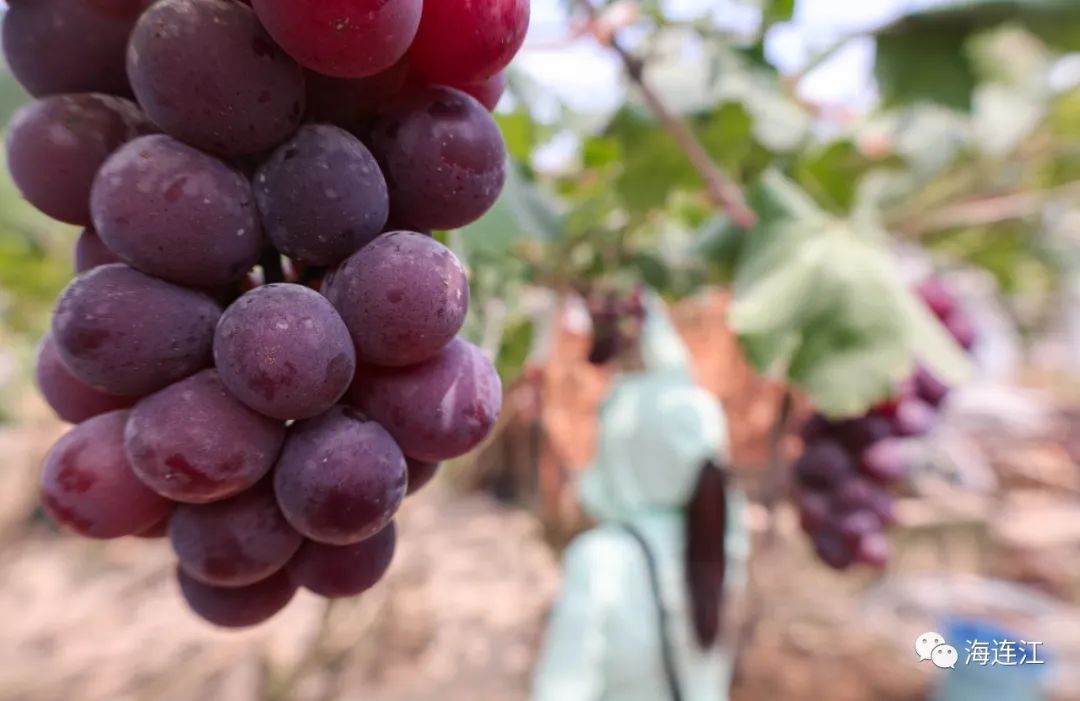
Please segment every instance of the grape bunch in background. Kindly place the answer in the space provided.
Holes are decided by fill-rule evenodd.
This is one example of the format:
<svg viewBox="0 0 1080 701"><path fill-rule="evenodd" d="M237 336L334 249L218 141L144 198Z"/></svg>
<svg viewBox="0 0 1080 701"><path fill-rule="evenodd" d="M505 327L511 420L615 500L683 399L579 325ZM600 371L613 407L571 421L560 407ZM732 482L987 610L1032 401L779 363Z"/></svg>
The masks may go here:
<svg viewBox="0 0 1080 701"><path fill-rule="evenodd" d="M502 72L522 44L529 20L529 0L156 0L11 0L3 25L4 50L12 73L37 100L16 113L7 132L8 163L15 183L33 205L56 220L84 227L74 248L78 275L61 294L35 371L41 392L60 417L76 425L45 457L41 501L51 519L80 535L100 539L168 536L179 560L179 589L197 615L229 628L258 624L284 607L300 586L329 598L359 595L383 577L395 550L394 518L405 496L429 481L440 462L465 454L486 438L501 408L500 378L479 349L458 337L470 302L465 270L453 254L429 233L472 223L493 205L505 181L505 145L490 112L503 90Z"/></svg>
<svg viewBox="0 0 1080 701"><path fill-rule="evenodd" d="M805 450L795 464L797 505L802 529L810 536L817 554L828 566L841 570L860 563L881 569L887 564L891 552L885 531L893 521L894 489L907 478L909 468L904 439L924 435L932 429L949 388L925 368L918 367L913 377L901 384L893 398L855 419L832 421L819 414L814 414L802 428ZM970 351L975 343L974 328L949 291L939 281L930 279L915 290L963 349Z"/></svg>

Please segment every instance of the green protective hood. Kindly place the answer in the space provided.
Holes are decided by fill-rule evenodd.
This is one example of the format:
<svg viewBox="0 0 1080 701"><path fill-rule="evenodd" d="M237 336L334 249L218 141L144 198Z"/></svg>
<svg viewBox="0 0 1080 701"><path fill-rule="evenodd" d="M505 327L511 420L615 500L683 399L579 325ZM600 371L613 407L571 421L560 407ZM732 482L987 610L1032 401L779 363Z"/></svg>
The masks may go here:
<svg viewBox="0 0 1080 701"><path fill-rule="evenodd" d="M730 450L725 413L717 399L694 382L689 363L689 354L674 328L663 304L655 295L648 295L647 314L641 340L644 371L618 376L600 410L596 459L583 476L580 486L581 500L590 514L599 521L626 521L643 512L660 509L683 508L689 500L703 463L710 459L726 462Z"/></svg>

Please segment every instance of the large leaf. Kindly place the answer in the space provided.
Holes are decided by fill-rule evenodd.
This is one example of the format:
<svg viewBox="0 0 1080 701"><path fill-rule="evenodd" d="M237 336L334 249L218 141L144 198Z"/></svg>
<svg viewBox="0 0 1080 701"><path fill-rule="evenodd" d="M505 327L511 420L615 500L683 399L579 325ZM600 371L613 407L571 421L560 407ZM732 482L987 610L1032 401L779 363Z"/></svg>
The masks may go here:
<svg viewBox="0 0 1080 701"><path fill-rule="evenodd" d="M965 50L966 43L975 33L1009 23L1026 29L1060 50L1071 51L1080 50L1080 3L1073 0L954 0L941 6L909 14L878 31L876 72L882 95L887 104L930 102L962 110L970 109L978 74L977 67Z"/></svg>
<svg viewBox="0 0 1080 701"><path fill-rule="evenodd" d="M752 197L762 222L747 238L736 274L730 321L750 359L760 371L783 371L791 382L807 393L818 409L833 416L855 416L892 393L897 383L911 373L916 358L948 381L960 381L968 370L962 355L940 327L920 305L898 274L882 233L866 223L843 220L826 215L792 183L776 173L767 174Z"/></svg>

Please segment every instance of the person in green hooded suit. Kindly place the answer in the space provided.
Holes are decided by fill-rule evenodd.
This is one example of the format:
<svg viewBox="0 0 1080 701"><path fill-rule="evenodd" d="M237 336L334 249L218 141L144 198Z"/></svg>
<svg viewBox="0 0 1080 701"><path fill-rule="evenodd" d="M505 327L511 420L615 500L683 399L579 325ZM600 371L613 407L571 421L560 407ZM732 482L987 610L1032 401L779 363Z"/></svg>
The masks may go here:
<svg viewBox="0 0 1080 701"><path fill-rule="evenodd" d="M600 410L597 456L580 483L581 500L598 526L578 537L565 552L562 591L554 607L533 682L532 701L725 701L729 695L733 655L724 635L724 603L744 586L749 545L744 523L744 498L728 484L729 442L725 415L717 399L693 381L687 352L658 297L645 295L645 315L633 370L620 372Z"/></svg>

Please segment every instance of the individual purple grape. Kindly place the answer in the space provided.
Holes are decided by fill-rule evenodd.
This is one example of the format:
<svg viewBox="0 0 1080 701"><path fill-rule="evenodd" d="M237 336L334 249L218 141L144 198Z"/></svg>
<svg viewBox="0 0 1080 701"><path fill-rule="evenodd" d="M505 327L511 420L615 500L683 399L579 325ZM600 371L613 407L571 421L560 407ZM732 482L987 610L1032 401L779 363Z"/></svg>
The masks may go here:
<svg viewBox="0 0 1080 701"><path fill-rule="evenodd" d="M274 473L275 489L281 509L293 527L305 536L318 542L335 545L349 545L373 536L391 521L405 496L407 481L405 459L391 436L383 427L348 407L338 406L319 416L292 426Z"/></svg>
<svg viewBox="0 0 1080 701"><path fill-rule="evenodd" d="M94 388L114 395L141 396L156 391L209 365L214 328L221 313L220 307L206 295L153 278L122 264L112 264L95 268L77 277L62 293L52 320L52 332L61 360L75 377Z"/></svg>
<svg viewBox="0 0 1080 701"><path fill-rule="evenodd" d="M828 522L831 503L828 495L824 492L809 490L802 490L798 496L797 503L801 529L808 533L812 533L820 529Z"/></svg>
<svg viewBox="0 0 1080 701"><path fill-rule="evenodd" d="M833 501L833 511L842 514L850 513L862 510L873 510L877 496L883 488L864 478L856 477L845 481L835 490Z"/></svg>
<svg viewBox="0 0 1080 701"><path fill-rule="evenodd" d="M801 485L829 491L854 475L855 467L848 453L836 442L829 440L821 440L808 446L795 465L795 473Z"/></svg>
<svg viewBox="0 0 1080 701"><path fill-rule="evenodd" d="M133 397L125 397L109 395L90 387L74 377L61 361L54 341L51 335L46 335L39 346L35 369L35 375L37 386L48 404L63 421L76 424L98 415L121 409L129 408L138 400Z"/></svg>
<svg viewBox="0 0 1080 701"><path fill-rule="evenodd" d="M469 285L463 266L449 249L431 238L413 232L393 232L382 236L347 259L336 271L327 295L348 327L360 360L385 367L397 367L416 364L433 356L454 339L464 322L469 303Z"/></svg>
<svg viewBox="0 0 1080 701"><path fill-rule="evenodd" d="M299 263L317 266L335 265L377 237L386 223L389 207L386 183L377 163L365 145L343 129L328 125L309 125L303 127L259 168L255 178L255 193L264 226L276 249Z"/></svg>
<svg viewBox="0 0 1080 701"><path fill-rule="evenodd" d="M431 482L437 473L440 466L439 462L431 462L415 460L408 457L406 461L408 477L408 486L406 495L413 495Z"/></svg>
<svg viewBox="0 0 1080 701"><path fill-rule="evenodd" d="M837 531L852 545L856 545L864 538L869 535L882 532L883 526L882 522L874 512L864 509L843 514L839 518L836 525Z"/></svg>
<svg viewBox="0 0 1080 701"><path fill-rule="evenodd" d="M949 393L949 387L923 366L919 366L916 370L913 381L916 395L925 402L935 408L939 408L944 402Z"/></svg>
<svg viewBox="0 0 1080 701"><path fill-rule="evenodd" d="M294 596L297 588L284 569L263 580L248 586L231 588L211 586L197 581L178 567L177 574L181 593L193 612L211 624L226 628L242 628L254 626L264 622L285 608Z"/></svg>
<svg viewBox="0 0 1080 701"><path fill-rule="evenodd" d="M408 457L428 461L446 460L465 454L481 443L490 432L501 410L502 392L498 374L479 348L461 339L455 339L435 356L420 364L406 368L363 367L357 374L351 396L352 403L388 430Z"/></svg>
<svg viewBox="0 0 1080 701"><path fill-rule="evenodd" d="M825 528L813 534L812 539L817 554L827 565L836 570L846 570L855 562L855 552L840 533L833 529Z"/></svg>
<svg viewBox="0 0 1080 701"><path fill-rule="evenodd" d="M373 75L390 68L403 57L413 41L420 23L423 0L322 0L314 4L306 0L254 0L253 6L263 24L278 43L302 65L321 74L350 78L360 78Z"/></svg>
<svg viewBox="0 0 1080 701"><path fill-rule="evenodd" d="M833 428L833 424L822 415L818 413L814 413L805 423L800 430L800 435L804 443L813 443L821 439L828 437Z"/></svg>
<svg viewBox="0 0 1080 701"><path fill-rule="evenodd" d="M49 97L30 103L16 112L9 125L6 140L8 164L14 182L25 198L40 211L55 219L77 225L90 225L90 193L95 175L110 154L126 142L149 130L150 126L136 105L128 100L101 94L86 93Z"/></svg>
<svg viewBox="0 0 1080 701"><path fill-rule="evenodd" d="M396 542L396 526L391 522L377 534L358 543L342 546L329 545L311 541L306 542L288 565L290 576L297 585L326 598L342 598L356 596L368 590L383 578L393 559Z"/></svg>
<svg viewBox="0 0 1080 701"><path fill-rule="evenodd" d="M246 293L225 311L217 328L213 346L215 362L222 381L232 394L251 408L267 416L283 420L308 418L324 412L336 403L347 391L355 370L355 353L347 328L331 304L316 292L297 284L270 284Z"/></svg>
<svg viewBox="0 0 1080 701"><path fill-rule="evenodd" d="M892 437L893 433L893 423L886 417L874 411L858 418L845 420L835 424L832 434L846 449L856 453L877 442Z"/></svg>
<svg viewBox="0 0 1080 701"><path fill-rule="evenodd" d="M131 266L156 277L191 287L215 288L239 281L257 262L262 251L262 237L252 189L247 179L232 167L165 135L150 135L133 140L113 154L99 171L92 190L91 207L95 229L105 244Z"/></svg>
<svg viewBox="0 0 1080 701"><path fill-rule="evenodd" d="M937 419L937 413L933 407L920 399L909 399L898 403L892 423L895 434L901 437L909 437L925 435L931 431Z"/></svg>
<svg viewBox="0 0 1080 701"><path fill-rule="evenodd" d="M127 67L134 92L150 119L168 134L203 151L226 156L244 156L268 150L287 138L299 125L304 109L304 71L267 36L251 9L240 3L217 0L159 0L141 16L133 32L127 54Z"/></svg>
<svg viewBox="0 0 1080 701"><path fill-rule="evenodd" d="M289 524L280 512L270 483L264 483L226 500L204 505L179 505L170 521L169 536L182 570L189 576L205 584L226 587L248 586L264 579L281 570L299 549L304 540Z"/></svg>
<svg viewBox="0 0 1080 701"><path fill-rule="evenodd" d="M76 242L74 253L74 261L76 273L81 273L96 267L123 261L104 244L93 229L88 227L82 230Z"/></svg>
<svg viewBox="0 0 1080 701"><path fill-rule="evenodd" d="M46 456L41 483L41 499L44 509L54 521L82 536L100 539L109 539L132 535L145 531L166 516L172 508L172 504L144 486L133 473L123 450L123 432L128 413L122 410L100 415L81 423L59 439Z"/></svg>
<svg viewBox="0 0 1080 701"><path fill-rule="evenodd" d="M484 107L472 97L458 90L441 86L429 86L409 95L387 111L378 121L372 132L370 144L383 169L389 188L392 220L397 227L409 229L451 229L463 227L481 217L497 200L506 179L506 149L497 125Z"/></svg>
<svg viewBox="0 0 1080 701"><path fill-rule="evenodd" d="M336 78L313 72L306 73L307 107L308 120L332 124L359 136L367 132L381 107L397 98L406 89L410 75L409 63L403 60L386 70L367 78L353 79Z"/></svg>
<svg viewBox="0 0 1080 701"><path fill-rule="evenodd" d="M891 549L887 536L882 532L878 531L867 534L860 539L855 550L855 559L861 563L877 569L884 569L887 565L891 555Z"/></svg>
<svg viewBox="0 0 1080 701"><path fill-rule="evenodd" d="M208 369L170 386L140 401L132 412L125 433L125 446L136 475L151 489L175 501L198 504L216 501L235 495L255 485L272 467L278 456L285 437L285 428L282 423L260 415L235 399L226 390L216 370Z"/></svg>
<svg viewBox="0 0 1080 701"><path fill-rule="evenodd" d="M879 482L887 484L901 481L907 476L909 465L907 455L903 441L895 439L888 439L873 444L862 452L860 459L860 469L862 473Z"/></svg>
<svg viewBox="0 0 1080 701"><path fill-rule="evenodd" d="M3 21L3 48L8 66L18 81L34 96L86 92L97 92L126 96L131 93L125 69L125 51L132 28L140 14L154 0L11 0Z"/></svg>

